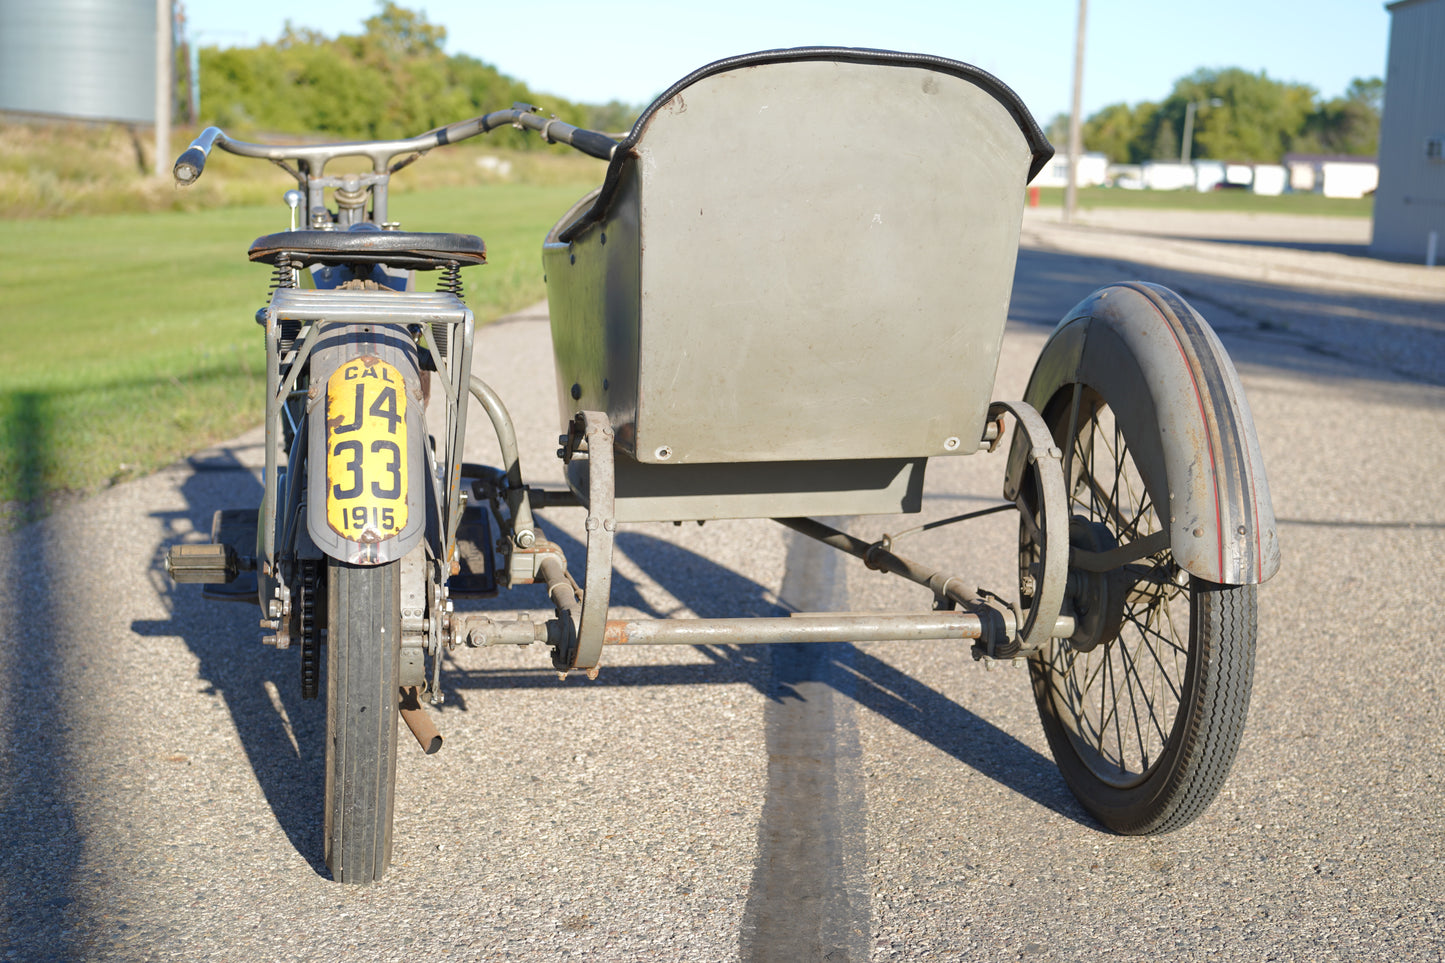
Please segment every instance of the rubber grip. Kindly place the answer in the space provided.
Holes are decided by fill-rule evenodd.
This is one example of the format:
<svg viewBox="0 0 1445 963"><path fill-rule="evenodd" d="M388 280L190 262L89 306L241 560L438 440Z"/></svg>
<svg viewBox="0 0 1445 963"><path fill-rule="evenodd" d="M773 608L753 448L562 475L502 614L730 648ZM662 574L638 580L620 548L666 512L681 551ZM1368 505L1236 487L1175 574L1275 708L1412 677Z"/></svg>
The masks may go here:
<svg viewBox="0 0 1445 963"><path fill-rule="evenodd" d="M173 175L177 183L184 185L192 183L200 177L203 171L207 155L200 147L192 146L185 151L177 160L173 169Z"/></svg>
<svg viewBox="0 0 1445 963"><path fill-rule="evenodd" d="M571 138L571 146L593 157L609 161L618 142L605 134L598 132L579 128L573 131Z"/></svg>

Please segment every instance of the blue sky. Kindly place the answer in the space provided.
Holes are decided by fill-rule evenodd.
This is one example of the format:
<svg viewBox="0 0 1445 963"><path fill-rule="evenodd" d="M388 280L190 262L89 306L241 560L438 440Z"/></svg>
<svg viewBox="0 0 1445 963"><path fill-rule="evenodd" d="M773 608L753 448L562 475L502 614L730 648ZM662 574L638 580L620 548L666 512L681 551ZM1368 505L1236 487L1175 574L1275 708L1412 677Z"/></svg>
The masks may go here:
<svg viewBox="0 0 1445 963"><path fill-rule="evenodd" d="M1017 91L1042 124L1069 107L1077 0L773 0L730 0L722 5L650 0L529 0L498 5L478 0L402 0L448 30L447 52L472 54L536 89L574 100L646 102L688 71L724 56L773 47L818 44L877 47L937 54L972 63L994 73ZM1380 0L1090 0L1083 98L1085 116L1110 103L1163 99L1177 79L1202 66L1265 70L1272 78L1309 84L1327 97L1342 93L1352 77L1384 76L1390 17ZM379 7L364 0L186 0L191 29L201 45L240 46L277 38L286 20L330 34L359 32L361 22Z"/></svg>

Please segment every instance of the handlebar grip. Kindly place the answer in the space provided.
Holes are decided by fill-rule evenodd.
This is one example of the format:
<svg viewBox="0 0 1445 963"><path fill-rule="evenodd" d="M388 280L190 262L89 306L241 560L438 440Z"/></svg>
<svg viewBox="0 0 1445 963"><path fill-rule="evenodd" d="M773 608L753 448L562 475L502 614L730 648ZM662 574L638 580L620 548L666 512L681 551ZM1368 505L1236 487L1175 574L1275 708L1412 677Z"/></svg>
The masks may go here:
<svg viewBox="0 0 1445 963"><path fill-rule="evenodd" d="M173 169L173 175L176 182L184 186L191 184L200 177L204 169L207 153L199 147L192 145L177 160Z"/></svg>
<svg viewBox="0 0 1445 963"><path fill-rule="evenodd" d="M595 131L579 128L571 132L570 145L586 154L602 160L610 160L618 142L605 134Z"/></svg>

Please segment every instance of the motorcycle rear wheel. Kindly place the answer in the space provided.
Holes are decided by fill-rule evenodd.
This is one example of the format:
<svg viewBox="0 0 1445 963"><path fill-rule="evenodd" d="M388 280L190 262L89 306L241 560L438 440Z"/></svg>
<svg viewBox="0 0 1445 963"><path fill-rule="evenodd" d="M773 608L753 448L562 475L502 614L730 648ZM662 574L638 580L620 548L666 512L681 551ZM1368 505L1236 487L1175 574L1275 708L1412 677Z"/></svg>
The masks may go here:
<svg viewBox="0 0 1445 963"><path fill-rule="evenodd" d="M400 562L373 566L356 566L330 559L328 563L327 720L325 805L325 860L336 882L367 884L383 877L391 860L398 727L400 635Z"/></svg>

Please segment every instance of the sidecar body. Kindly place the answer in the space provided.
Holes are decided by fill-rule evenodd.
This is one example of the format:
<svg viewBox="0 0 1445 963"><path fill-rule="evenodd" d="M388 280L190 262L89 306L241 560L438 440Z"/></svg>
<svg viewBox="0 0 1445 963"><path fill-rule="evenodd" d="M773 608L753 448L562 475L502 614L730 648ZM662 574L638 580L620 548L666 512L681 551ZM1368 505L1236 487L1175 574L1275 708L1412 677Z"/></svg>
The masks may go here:
<svg viewBox="0 0 1445 963"><path fill-rule="evenodd" d="M982 442L1010 294L1026 184L1053 152L1016 94L983 70L940 58L853 49L805 48L748 55L710 65L674 84L647 109L617 150L600 189L581 199L550 231L544 250L561 419L567 425L579 411L604 411L616 434L618 521L917 511L927 457L974 453ZM569 483L585 499L587 460L576 460Z"/></svg>

